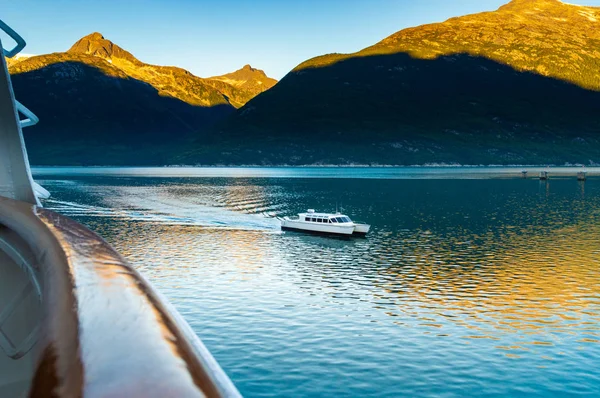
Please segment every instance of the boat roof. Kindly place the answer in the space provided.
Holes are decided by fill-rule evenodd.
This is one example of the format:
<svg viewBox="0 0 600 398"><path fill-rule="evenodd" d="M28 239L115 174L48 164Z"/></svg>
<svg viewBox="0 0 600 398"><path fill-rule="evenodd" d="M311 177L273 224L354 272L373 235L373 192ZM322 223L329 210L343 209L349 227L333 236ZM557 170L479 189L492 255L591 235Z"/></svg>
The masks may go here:
<svg viewBox="0 0 600 398"><path fill-rule="evenodd" d="M312 213L309 209L309 211L303 213L299 213L300 216L322 217L328 217L326 218L333 217L346 217L351 218L346 215L339 213L320 213L312 211Z"/></svg>

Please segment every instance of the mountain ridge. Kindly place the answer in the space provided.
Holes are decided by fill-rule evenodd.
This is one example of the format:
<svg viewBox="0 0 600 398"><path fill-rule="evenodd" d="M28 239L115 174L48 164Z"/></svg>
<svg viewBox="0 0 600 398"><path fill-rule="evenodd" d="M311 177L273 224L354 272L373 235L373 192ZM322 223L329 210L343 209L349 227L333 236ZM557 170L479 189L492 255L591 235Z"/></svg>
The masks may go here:
<svg viewBox="0 0 600 398"><path fill-rule="evenodd" d="M494 164L600 162L599 124L594 115L600 112L600 28L600 8L571 5L554 0L515 0L493 11L451 18L446 21L401 30L358 52L347 54L334 53L312 58L298 65L270 90L252 100L219 125L217 134L224 148L219 162L237 162L239 158L253 157L252 163L285 163L282 153L288 152L294 164L343 164L355 162L403 165L433 163ZM197 148L180 157L182 163L192 163L209 155L199 139ZM260 142L272 144L274 149L260 148ZM250 153L245 149L253 145L257 153ZM324 146L310 144L316 140Z"/></svg>
<svg viewBox="0 0 600 398"><path fill-rule="evenodd" d="M293 71L314 67L322 67L350 57L405 52L418 59L433 59L440 56L464 53L476 56L481 56L511 66L520 71L530 71L567 81L589 89L600 90L600 77L596 74L586 74L584 67L570 61L574 60L592 65L597 69L600 56L600 7L581 6L565 3L558 0L513 0L494 11L490 11L451 18L443 22L433 23L404 29L393 34L373 45L354 53L344 54L328 54L310 59L297 66ZM554 36L561 37L561 43L545 43L545 38ZM563 45L558 52L567 58L556 57L551 50L555 49L555 44ZM521 30L527 30L530 36L521 35ZM575 30L571 29L573 24L578 24L579 29Z"/></svg>
<svg viewBox="0 0 600 398"><path fill-rule="evenodd" d="M147 64L136 58L133 54L107 39L100 32L93 32L76 41L67 51L37 56L11 62L9 68L12 75L40 69L50 64L63 61L71 61L76 59L89 65L110 73L116 73L98 60L104 60L127 75L138 80L146 82L156 88L161 95L179 99L191 105L204 106L211 106L229 104L238 109L254 96L261 92L255 88L253 84L263 86L267 89L276 83L276 80L266 77L263 71L257 70L257 78L261 78L255 83L250 81L245 85L237 86L218 79L206 78L201 78L182 68L173 66L163 66ZM95 57L78 57L78 55Z"/></svg>
<svg viewBox="0 0 600 398"><path fill-rule="evenodd" d="M210 78L198 78L179 68L148 65L124 53L97 33L82 38L70 52L48 55L46 67L35 69L36 57L12 65L10 70L24 69L14 75L15 91L34 111L49 104L61 107L60 97L78 106L75 116L88 130L63 135L65 144L58 143L34 149L32 159L37 164L70 164L158 165L171 164L257 165L374 164L399 165L434 164L600 164L600 27L600 8L571 5L554 0L515 0L492 11L452 18L447 21L401 30L358 52L347 54L327 54L307 60L292 70L277 84L253 97L242 89L249 79L265 78L248 64L236 72ZM125 155L131 146L119 149L119 138L132 146L136 139L148 144L143 154ZM102 145L76 155L68 147L77 138L79 147L100 139ZM118 90L129 99L116 105L105 102ZM87 97L76 97L81 86L68 80L71 75L91 85L83 87ZM50 88L46 99L34 95L42 81ZM54 112L47 112L41 123L53 123ZM102 102L93 96L96 89L104 95ZM62 133L57 120L53 132ZM66 118L69 114L66 109L57 109ZM109 122L113 133L104 133ZM98 110L86 103L98 103Z"/></svg>
<svg viewBox="0 0 600 398"><path fill-rule="evenodd" d="M180 68L147 65L97 32L79 39L68 51L30 57L10 63L9 68L16 96L40 117L39 124L25 130L25 140L33 164L51 164L62 163L83 165L88 164L117 163L125 161L163 164L168 161L168 155L191 136L205 129L234 110L232 102L224 92L232 87L221 82L215 82L224 87L221 91L199 78Z"/></svg>

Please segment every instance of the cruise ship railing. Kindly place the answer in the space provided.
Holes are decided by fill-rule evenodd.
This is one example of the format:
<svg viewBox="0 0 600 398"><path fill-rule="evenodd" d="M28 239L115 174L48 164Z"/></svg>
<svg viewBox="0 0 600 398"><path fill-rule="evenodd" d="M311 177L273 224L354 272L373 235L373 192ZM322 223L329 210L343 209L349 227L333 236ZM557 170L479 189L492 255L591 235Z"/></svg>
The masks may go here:
<svg viewBox="0 0 600 398"><path fill-rule="evenodd" d="M15 101L4 57L0 57L0 190L0 397L65 397L239 397L239 392L189 326L172 306L102 238L77 222L41 207L36 196L20 128L36 122L38 118ZM16 40L17 48L2 53L13 56L24 46L24 40L15 37L16 33L0 20L0 27ZM19 120L17 110L26 117L23 123Z"/></svg>
<svg viewBox="0 0 600 398"><path fill-rule="evenodd" d="M21 128L31 124L38 119L23 106L16 103L9 74L4 56L0 56L0 195L32 203L38 203L33 188L33 183L23 140ZM15 55L15 50L23 47L18 45L14 50L1 52L6 56ZM26 119L22 123L19 117L18 108L24 111ZM13 38L17 34L10 28L9 32ZM0 28L4 29L7 25L0 21ZM19 43L25 42L16 36L15 40ZM2 48L2 42L0 42L0 48Z"/></svg>
<svg viewBox="0 0 600 398"><path fill-rule="evenodd" d="M0 19L0 28L10 37L15 41L15 45L13 49L9 50L2 48L2 54L8 58L12 58L13 57L20 52L21 52L26 45L26 41L15 31L9 26Z"/></svg>

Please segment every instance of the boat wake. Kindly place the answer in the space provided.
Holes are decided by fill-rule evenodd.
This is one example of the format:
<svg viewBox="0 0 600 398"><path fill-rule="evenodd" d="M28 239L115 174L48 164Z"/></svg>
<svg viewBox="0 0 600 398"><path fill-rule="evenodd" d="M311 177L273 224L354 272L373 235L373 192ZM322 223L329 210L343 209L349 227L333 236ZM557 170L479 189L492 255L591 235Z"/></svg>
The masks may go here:
<svg viewBox="0 0 600 398"><path fill-rule="evenodd" d="M45 208L73 218L100 217L169 225L197 226L207 228L217 228L247 230L259 230L269 232L279 232L279 224L274 213L262 212L248 214L219 207L204 206L196 204L184 203L167 203L150 199L140 200L136 197L136 207L132 208L123 203L123 207L106 207L90 205L52 199L43 200Z"/></svg>

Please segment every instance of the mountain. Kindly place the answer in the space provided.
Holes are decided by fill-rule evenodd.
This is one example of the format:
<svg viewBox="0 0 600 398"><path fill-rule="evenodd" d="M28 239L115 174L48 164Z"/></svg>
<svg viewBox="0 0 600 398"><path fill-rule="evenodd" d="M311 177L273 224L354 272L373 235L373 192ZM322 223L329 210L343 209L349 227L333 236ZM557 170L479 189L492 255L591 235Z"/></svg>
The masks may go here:
<svg viewBox="0 0 600 398"><path fill-rule="evenodd" d="M24 54L18 54L11 58L7 58L5 57L6 64L10 67L10 66L33 56L34 55Z"/></svg>
<svg viewBox="0 0 600 398"><path fill-rule="evenodd" d="M65 53L57 53L33 57L33 59L18 60L11 65L11 74L18 74L40 69L50 64L70 59L78 55L89 55L95 57L86 59L92 61L93 66L97 67L103 63L99 60L104 60L123 72L128 76L147 83L157 89L160 95L173 97L192 105L209 106L224 104L240 107L253 97L263 91L256 88L263 86L270 88L278 81L267 77L263 71L245 67L239 71L220 77L205 79L196 76L184 69L176 67L151 65L141 62L130 53L112 42L104 38L102 34L95 32L80 39ZM239 81L232 79L230 84L224 77L236 75L240 77ZM243 84L237 83L244 79ZM251 72L245 73L248 68Z"/></svg>
<svg viewBox="0 0 600 398"><path fill-rule="evenodd" d="M243 68L231 73L219 76L209 78L209 80L221 81L239 89L246 94L244 103L252 99L252 98L274 86L277 82L277 80L270 78L262 70L253 68L249 65L245 65Z"/></svg>
<svg viewBox="0 0 600 398"><path fill-rule="evenodd" d="M32 164L136 164L164 164L169 162L169 154L184 146L187 139L206 129L247 102L256 92L250 77L247 86L235 86L222 81L200 78L181 68L146 64L98 33L93 33L77 41L68 51L12 60L9 65L16 96L40 117L39 125L26 129L25 136ZM260 75L257 82L264 79Z"/></svg>
<svg viewBox="0 0 600 398"><path fill-rule="evenodd" d="M600 8L573 5L554 0L515 0L494 11L454 18L444 22L402 30L369 47L353 54L330 54L314 58L300 64L270 90L256 97L219 125L217 134L200 136L193 147L176 158L178 163L242 163L275 164L352 163L391 164L458 163L464 164L583 163L600 163L600 123L597 117L600 111Z"/></svg>
<svg viewBox="0 0 600 398"><path fill-rule="evenodd" d="M596 90L600 89L600 76L597 72L600 67L600 30L598 26L600 19L600 8L574 5L555 0L514 0L495 11L455 18L442 23L426 25L397 32L378 43L353 54L332 54L314 58L299 65L296 70L332 65L345 59L377 55L405 53L416 59L435 59L445 55L464 54L485 58L510 66L519 71L527 71L573 83L582 87Z"/></svg>

